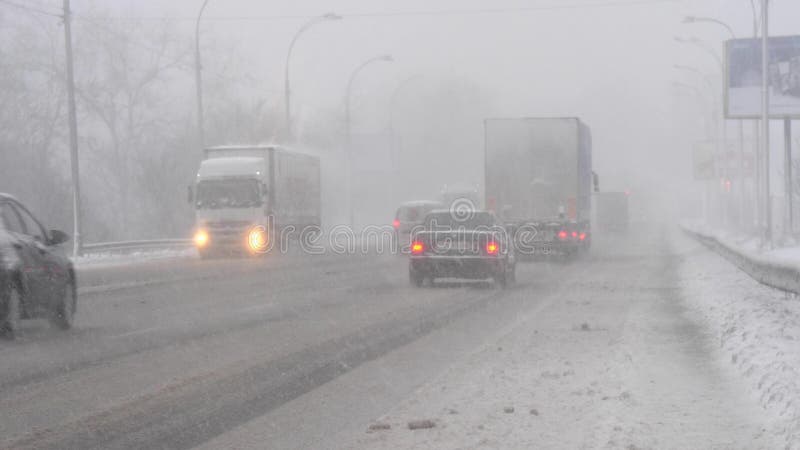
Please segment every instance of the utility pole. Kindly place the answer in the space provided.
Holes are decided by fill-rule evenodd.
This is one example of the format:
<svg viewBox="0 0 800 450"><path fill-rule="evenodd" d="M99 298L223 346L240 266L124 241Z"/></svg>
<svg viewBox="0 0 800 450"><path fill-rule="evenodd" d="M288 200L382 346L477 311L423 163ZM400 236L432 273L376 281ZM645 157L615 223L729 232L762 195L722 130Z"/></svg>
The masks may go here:
<svg viewBox="0 0 800 450"><path fill-rule="evenodd" d="M763 210L762 185L761 181L762 171L762 157L760 147L760 129L758 120L752 120L752 129L754 156L754 182L753 189L754 209L754 223L756 230L760 230L763 223ZM759 26L758 17L758 12L756 4L756 0L750 0L752 10L753 22L753 37L754 41L758 39L758 30Z"/></svg>
<svg viewBox="0 0 800 450"><path fill-rule="evenodd" d="M765 238L766 244L768 248L772 248L772 214L770 176L770 139L769 132L770 128L769 115L770 114L769 81L768 65L769 59L769 48L768 41L769 35L768 20L769 0L762 0L762 95L762 144L765 154L764 160L765 170L765 195L766 199L765 212L766 229Z"/></svg>
<svg viewBox="0 0 800 450"><path fill-rule="evenodd" d="M204 0L196 20L195 37L195 74L196 90L197 112L197 138L201 153L205 147L204 118L202 83L202 76L201 74L202 68L200 48L200 20L209 0Z"/></svg>
<svg viewBox="0 0 800 450"><path fill-rule="evenodd" d="M77 124L74 80L73 67L73 58L71 34L71 23L70 0L63 0L63 14L65 37L66 63L66 77L68 96L68 113L71 173L71 177L73 196L73 217L74 221L73 228L73 256L77 257L82 254L81 230L82 221L81 212L81 202L79 170Z"/></svg>
<svg viewBox="0 0 800 450"><path fill-rule="evenodd" d="M784 120L784 133L785 147L784 170L785 209L784 220L784 236L793 236L793 193L792 170L792 154L791 129L792 123L790 118L786 117Z"/></svg>

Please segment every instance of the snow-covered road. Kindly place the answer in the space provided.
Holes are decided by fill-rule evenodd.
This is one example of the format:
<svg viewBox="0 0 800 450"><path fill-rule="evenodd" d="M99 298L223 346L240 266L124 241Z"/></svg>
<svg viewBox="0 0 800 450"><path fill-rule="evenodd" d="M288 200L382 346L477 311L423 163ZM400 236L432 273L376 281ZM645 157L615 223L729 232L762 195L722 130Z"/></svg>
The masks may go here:
<svg viewBox="0 0 800 450"><path fill-rule="evenodd" d="M255 260L168 259L84 268L77 328L64 336L39 322L27 323L19 341L0 344L0 448L484 448L797 448L798 352L793 340L800 338L797 301L758 285L732 265L673 228L637 226L634 234L597 241L590 255L573 263L539 262L520 264L517 283L507 291L472 283L417 289L408 285L405 259L393 255L333 256L281 255ZM423 427L409 430L411 421Z"/></svg>
<svg viewBox="0 0 800 450"><path fill-rule="evenodd" d="M711 253L682 236L675 234L606 258L602 270L587 270L581 280L571 280L533 311L529 312L496 340L488 343L408 398L375 419L373 428L344 447L375 448L659 448L687 449L692 448L781 448L797 441L785 434L790 424L781 422L760 407L756 397L747 394L746 382L726 365L731 344L719 347L720 322L712 307L734 306L740 310L744 301L712 305L709 317L709 302L704 295L727 298L758 290L769 298L776 297ZM409 422L430 419L434 428L410 431ZM752 351L764 341L743 346ZM788 400L799 393L782 391ZM770 320L760 325L773 326L777 321ZM713 277L697 275L712 270Z"/></svg>

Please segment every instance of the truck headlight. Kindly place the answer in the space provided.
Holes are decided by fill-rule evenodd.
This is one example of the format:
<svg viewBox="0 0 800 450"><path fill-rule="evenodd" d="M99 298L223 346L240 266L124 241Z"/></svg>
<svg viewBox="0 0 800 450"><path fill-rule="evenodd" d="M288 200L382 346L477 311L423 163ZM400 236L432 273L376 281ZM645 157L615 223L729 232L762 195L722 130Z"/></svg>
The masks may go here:
<svg viewBox="0 0 800 450"><path fill-rule="evenodd" d="M208 245L210 239L207 231L202 229L195 232L193 239L194 243L197 248L202 248Z"/></svg>
<svg viewBox="0 0 800 450"><path fill-rule="evenodd" d="M261 252L265 251L268 243L268 238L267 233L265 227L261 226L257 226L250 230L248 234L248 245L251 251L256 252Z"/></svg>

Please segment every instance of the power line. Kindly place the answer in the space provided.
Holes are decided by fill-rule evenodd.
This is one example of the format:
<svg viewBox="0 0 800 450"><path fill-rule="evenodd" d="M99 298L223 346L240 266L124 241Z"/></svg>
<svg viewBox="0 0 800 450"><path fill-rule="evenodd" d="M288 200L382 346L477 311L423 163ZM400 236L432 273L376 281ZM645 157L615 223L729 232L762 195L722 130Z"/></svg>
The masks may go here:
<svg viewBox="0 0 800 450"><path fill-rule="evenodd" d="M518 13L541 11L600 8L650 5L670 3L676 3L677 0L613 0L609 1L590 2L556 5L525 7L466 9L429 10L372 12L362 13L340 14L343 18L374 18L428 16L461 16ZM203 21L269 21L292 20L305 20L317 17L312 15L276 15L274 16L252 16L204 17ZM98 19L126 21L168 20L183 21L195 21L196 17L181 16L165 17L103 17ZM76 16L75 19L92 19L88 16Z"/></svg>
<svg viewBox="0 0 800 450"><path fill-rule="evenodd" d="M6 5L33 13L45 15L54 17L63 18L63 14L45 10L45 9L20 4L7 0L0 0L0 4Z"/></svg>

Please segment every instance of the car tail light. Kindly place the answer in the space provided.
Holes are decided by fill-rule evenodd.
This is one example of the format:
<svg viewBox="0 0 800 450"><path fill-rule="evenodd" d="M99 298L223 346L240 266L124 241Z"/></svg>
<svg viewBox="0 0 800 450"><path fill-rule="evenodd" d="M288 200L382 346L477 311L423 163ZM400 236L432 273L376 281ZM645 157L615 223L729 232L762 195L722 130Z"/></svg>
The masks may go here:
<svg viewBox="0 0 800 450"><path fill-rule="evenodd" d="M499 253L499 245L495 242L491 241L487 243L486 248L486 253L490 255L495 255Z"/></svg>
<svg viewBox="0 0 800 450"><path fill-rule="evenodd" d="M578 233L577 231L573 231L572 233L572 237L574 238L578 238Z"/></svg>
<svg viewBox="0 0 800 450"><path fill-rule="evenodd" d="M565 241L568 237L568 234L566 230L562 230L558 232L558 238L563 241L564 239Z"/></svg>
<svg viewBox="0 0 800 450"><path fill-rule="evenodd" d="M579 238L581 241L585 240L586 236L586 233L585 232L581 232L579 236Z"/></svg>
<svg viewBox="0 0 800 450"><path fill-rule="evenodd" d="M395 229L398 229L400 226L400 221L398 219L394 219L394 222L393 220L392 224Z"/></svg>
<svg viewBox="0 0 800 450"><path fill-rule="evenodd" d="M411 253L415 255L417 255L422 254L425 248L424 244L422 242L416 241L412 243L411 248Z"/></svg>

